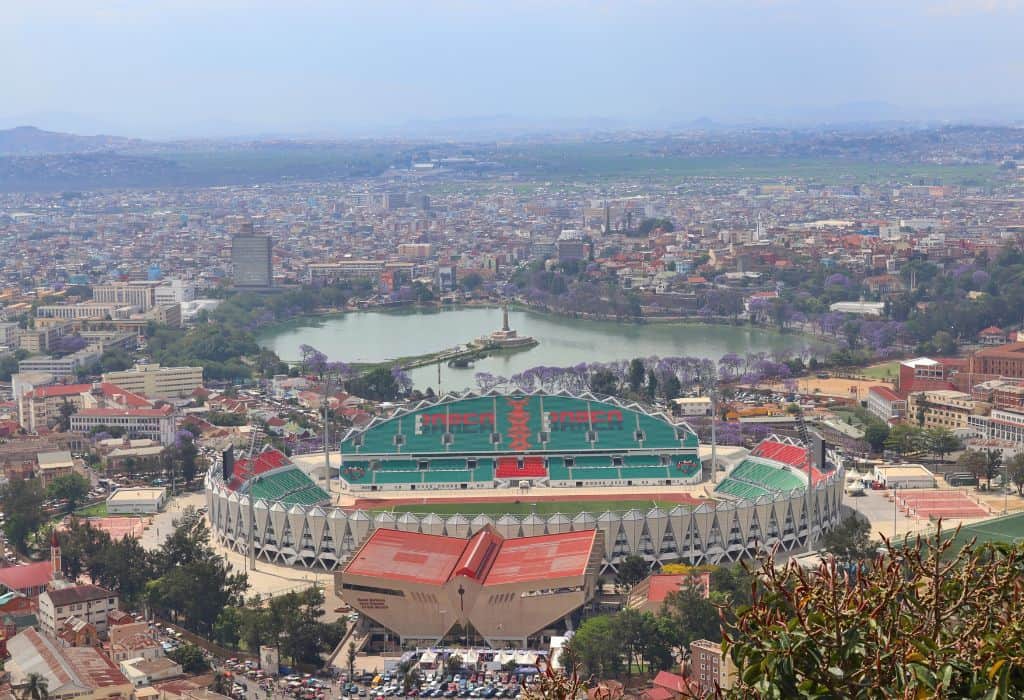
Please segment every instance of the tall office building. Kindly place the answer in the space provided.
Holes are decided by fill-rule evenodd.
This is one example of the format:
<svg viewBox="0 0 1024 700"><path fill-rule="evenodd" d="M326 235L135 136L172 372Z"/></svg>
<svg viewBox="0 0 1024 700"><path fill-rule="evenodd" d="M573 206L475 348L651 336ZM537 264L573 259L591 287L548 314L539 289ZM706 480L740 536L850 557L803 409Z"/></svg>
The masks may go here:
<svg viewBox="0 0 1024 700"><path fill-rule="evenodd" d="M232 248L231 252L234 284L239 288L268 288L272 286L272 241L269 236L254 234L251 225L244 225L241 231L232 238Z"/></svg>

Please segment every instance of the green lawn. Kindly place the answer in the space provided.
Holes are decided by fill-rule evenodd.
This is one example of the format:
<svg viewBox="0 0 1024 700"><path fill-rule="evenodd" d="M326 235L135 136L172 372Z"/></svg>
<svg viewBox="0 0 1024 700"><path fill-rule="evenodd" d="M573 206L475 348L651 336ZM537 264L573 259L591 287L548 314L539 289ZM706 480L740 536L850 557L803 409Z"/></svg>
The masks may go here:
<svg viewBox="0 0 1024 700"><path fill-rule="evenodd" d="M77 510L74 512L81 517L108 517L107 506L105 502L100 502Z"/></svg>
<svg viewBox="0 0 1024 700"><path fill-rule="evenodd" d="M876 379L890 379L895 380L898 375L899 361L892 361L890 362L874 365L865 368L860 372L866 377Z"/></svg>
<svg viewBox="0 0 1024 700"><path fill-rule="evenodd" d="M522 498L519 502L502 502L498 503L469 501L457 503L411 504L376 510L398 513L435 513L439 515L461 514L471 516L479 514L498 516L506 514L523 515L534 513L541 515L549 515L558 513L573 516L581 512L601 513L607 511L623 512L634 509L644 512L656 506L660 507L667 512L679 504L666 501L648 500L532 501Z"/></svg>

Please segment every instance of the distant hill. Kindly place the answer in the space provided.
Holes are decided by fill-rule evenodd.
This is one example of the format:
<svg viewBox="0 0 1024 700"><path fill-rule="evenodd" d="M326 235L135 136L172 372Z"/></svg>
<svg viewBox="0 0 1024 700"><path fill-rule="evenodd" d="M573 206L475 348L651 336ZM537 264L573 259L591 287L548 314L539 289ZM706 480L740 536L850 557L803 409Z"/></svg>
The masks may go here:
<svg viewBox="0 0 1024 700"><path fill-rule="evenodd" d="M119 149L141 145L142 141L107 135L86 136L73 134L45 131L32 126L21 126L12 129L0 130L0 156L28 156L94 152Z"/></svg>

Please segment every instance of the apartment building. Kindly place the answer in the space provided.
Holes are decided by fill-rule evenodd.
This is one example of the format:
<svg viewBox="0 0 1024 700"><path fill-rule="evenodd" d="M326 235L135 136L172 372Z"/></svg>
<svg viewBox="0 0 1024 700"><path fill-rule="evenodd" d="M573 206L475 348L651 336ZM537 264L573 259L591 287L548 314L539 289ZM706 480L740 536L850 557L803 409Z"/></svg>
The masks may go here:
<svg viewBox="0 0 1024 700"><path fill-rule="evenodd" d="M118 608L118 593L93 585L79 585L44 592L38 598L38 619L41 631L53 638L68 618L74 616L94 626L98 633L105 634L108 628L107 615Z"/></svg>
<svg viewBox="0 0 1024 700"><path fill-rule="evenodd" d="M80 384L54 385L33 387L18 396L19 422L27 432L36 433L47 427L60 416L63 405L70 405L75 412L88 408L107 405L113 405L132 408L146 408L150 406L148 401L115 385L106 382L97 384Z"/></svg>
<svg viewBox="0 0 1024 700"><path fill-rule="evenodd" d="M156 305L156 297L155 292L161 282L143 281L136 282L117 282L93 286L93 301L111 304L119 307L130 306L137 307L142 311L147 311Z"/></svg>
<svg viewBox="0 0 1024 700"><path fill-rule="evenodd" d="M131 438L147 438L164 445L170 444L174 441L176 420L173 408L165 405L159 408L126 408L108 407L86 408L70 416L71 431L87 433L95 429L118 428Z"/></svg>
<svg viewBox="0 0 1024 700"><path fill-rule="evenodd" d="M154 293L156 305L166 305L179 304L189 302L195 300L195 285L191 282L178 279L167 280L160 286L155 289Z"/></svg>
<svg viewBox="0 0 1024 700"><path fill-rule="evenodd" d="M178 367L164 367L159 364L136 364L132 369L105 373L102 375L103 381L114 384L130 392L154 399L179 398L189 396L194 390L203 386L203 368L186 366Z"/></svg>
<svg viewBox="0 0 1024 700"><path fill-rule="evenodd" d="M85 370L94 365L99 361L101 354L95 347L88 347L60 358L48 356L29 358L19 362L18 373L41 372L46 373L59 377L75 377L80 370Z"/></svg>
<svg viewBox="0 0 1024 700"><path fill-rule="evenodd" d="M70 325L65 322L41 325L35 328L22 330L17 337L18 347L32 354L45 353L70 329Z"/></svg>
<svg viewBox="0 0 1024 700"><path fill-rule="evenodd" d="M945 428L964 436L971 433L969 416L987 414L991 408L989 404L975 400L971 394L952 390L937 390L911 393L908 398L908 413L911 418L918 421L924 428Z"/></svg>
<svg viewBox="0 0 1024 700"><path fill-rule="evenodd" d="M242 232L234 236L231 243L231 257L234 283L236 287L257 289L271 287L273 282L272 269L272 239L268 236L251 233L251 225Z"/></svg>
<svg viewBox="0 0 1024 700"><path fill-rule="evenodd" d="M896 393L887 386L874 386L869 389L867 400L867 409L874 415L886 422L904 419L907 414L907 400Z"/></svg>
<svg viewBox="0 0 1024 700"><path fill-rule="evenodd" d="M126 318L134 309L129 305L93 301L76 304L59 304L41 305L36 308L36 316L40 318L47 318L67 320L87 319Z"/></svg>

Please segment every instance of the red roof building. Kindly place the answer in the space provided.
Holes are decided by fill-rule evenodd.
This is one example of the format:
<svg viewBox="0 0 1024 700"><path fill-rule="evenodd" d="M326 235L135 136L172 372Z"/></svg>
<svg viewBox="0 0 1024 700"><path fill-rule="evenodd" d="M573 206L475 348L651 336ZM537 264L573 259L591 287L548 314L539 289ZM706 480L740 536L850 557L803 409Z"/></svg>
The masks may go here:
<svg viewBox="0 0 1024 700"><path fill-rule="evenodd" d="M457 623L463 629L471 627L490 645L512 642L527 645L529 637L556 623L588 601L594 594L598 569L603 553L603 538L597 529L521 538L504 538L488 525L469 539L377 528L336 577L336 592L351 606L406 641L434 643L444 638Z"/></svg>
<svg viewBox="0 0 1024 700"><path fill-rule="evenodd" d="M10 567L0 568L0 586L9 591L13 591L29 597L37 596L45 591L52 578L52 567L49 561Z"/></svg>

